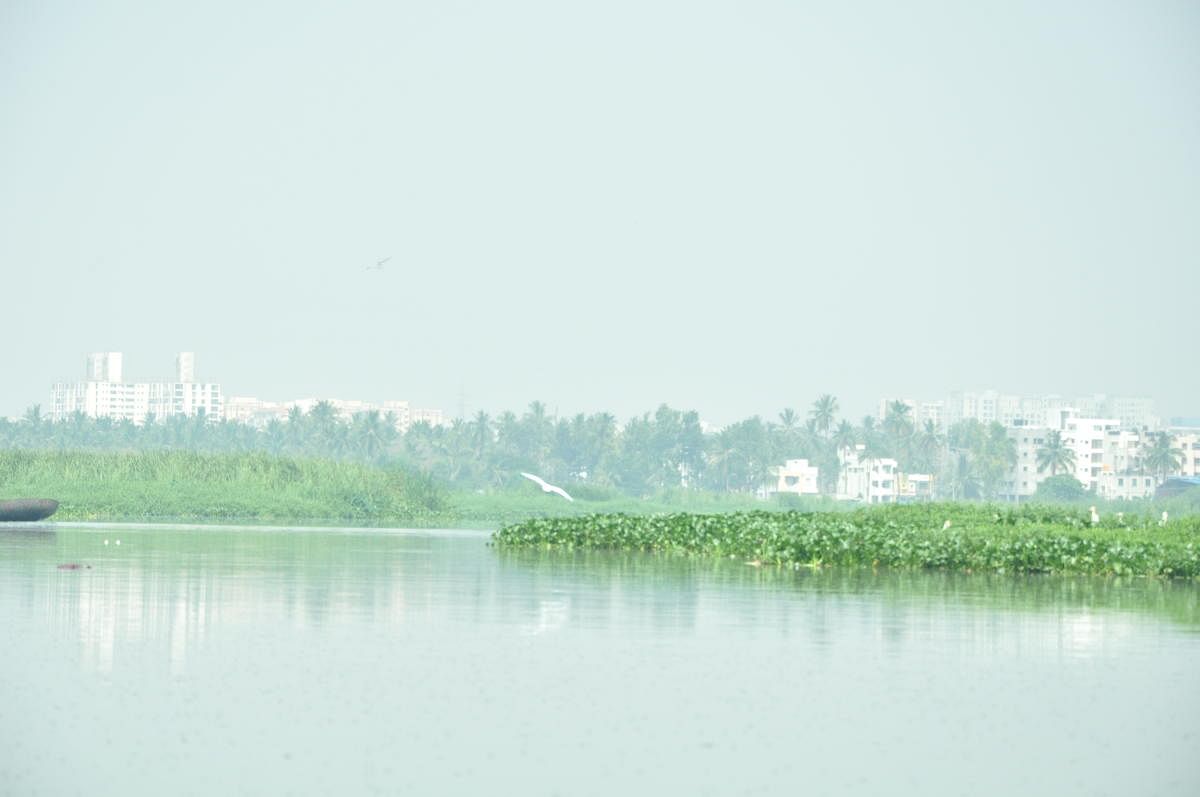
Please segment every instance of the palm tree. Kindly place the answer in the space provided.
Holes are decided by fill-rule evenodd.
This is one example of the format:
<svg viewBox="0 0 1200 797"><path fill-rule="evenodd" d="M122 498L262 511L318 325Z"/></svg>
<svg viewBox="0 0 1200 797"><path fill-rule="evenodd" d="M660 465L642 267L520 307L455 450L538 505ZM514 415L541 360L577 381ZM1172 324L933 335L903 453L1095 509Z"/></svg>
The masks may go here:
<svg viewBox="0 0 1200 797"><path fill-rule="evenodd" d="M339 423L336 409L330 401L322 400L317 402L305 416L306 440L307 447L315 446L322 455L329 456L334 456L338 453L341 444L339 432Z"/></svg>
<svg viewBox="0 0 1200 797"><path fill-rule="evenodd" d="M1015 466L1018 459L1016 443L1008 434L1003 425L993 421L988 428L988 432L984 447L978 460L979 466L978 471L986 496L990 499L995 498L1007 475Z"/></svg>
<svg viewBox="0 0 1200 797"><path fill-rule="evenodd" d="M853 449L857 441L857 434L852 424L846 420L842 420L837 426L833 434L833 440L838 450L849 449Z"/></svg>
<svg viewBox="0 0 1200 797"><path fill-rule="evenodd" d="M800 445L799 441L800 435L800 417L793 408L786 408L779 413L779 422L778 427L771 426L772 432L777 432L780 442L780 447L785 456L793 456Z"/></svg>
<svg viewBox="0 0 1200 797"><path fill-rule="evenodd" d="M889 437L893 454L906 471L909 467L911 458L912 440L914 428L911 416L912 409L910 405L900 400L889 402L886 409L887 413L882 424L885 432Z"/></svg>
<svg viewBox="0 0 1200 797"><path fill-rule="evenodd" d="M1052 430L1048 434L1044 445L1038 449L1036 458L1039 473L1047 469L1051 471L1051 476L1057 475L1059 469L1068 472L1075 468L1076 453L1062 441L1061 433L1057 430Z"/></svg>
<svg viewBox="0 0 1200 797"><path fill-rule="evenodd" d="M1164 481L1171 472L1179 470L1184 459L1181 451L1172 447L1173 439L1167 432L1160 432L1149 437L1150 445L1144 447L1144 460L1146 465L1150 470L1158 475L1159 482Z"/></svg>
<svg viewBox="0 0 1200 797"><path fill-rule="evenodd" d="M355 414L352 420L350 432L350 445L370 462L377 462L390 441L389 428L383 420L379 411L373 410Z"/></svg>
<svg viewBox="0 0 1200 797"><path fill-rule="evenodd" d="M945 481L950 486L950 496L952 500L957 500L972 497L979 492L979 482L974 464L967 452L959 451L948 461L948 470Z"/></svg>
<svg viewBox="0 0 1200 797"><path fill-rule="evenodd" d="M471 423L471 439L477 457L482 461L487 451L491 448L494 438L491 419L485 411L479 410Z"/></svg>
<svg viewBox="0 0 1200 797"><path fill-rule="evenodd" d="M813 404L809 416L815 421L816 429L826 436L833 425L838 408L837 398L830 394L822 394Z"/></svg>
<svg viewBox="0 0 1200 797"><path fill-rule="evenodd" d="M913 441L912 466L915 472L932 473L937 469L938 457L943 440L934 421L927 419L919 430L915 433Z"/></svg>

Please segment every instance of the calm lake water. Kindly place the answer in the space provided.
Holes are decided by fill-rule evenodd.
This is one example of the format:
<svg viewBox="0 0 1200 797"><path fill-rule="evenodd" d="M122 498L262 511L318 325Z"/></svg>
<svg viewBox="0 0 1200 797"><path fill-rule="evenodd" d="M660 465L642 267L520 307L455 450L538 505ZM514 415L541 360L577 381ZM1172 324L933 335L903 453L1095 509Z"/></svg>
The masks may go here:
<svg viewBox="0 0 1200 797"><path fill-rule="evenodd" d="M741 563L626 555L506 553L489 546L486 533L448 531L58 527L0 533L0 794L713 794L1200 794L1200 588L1160 582L758 569Z"/></svg>

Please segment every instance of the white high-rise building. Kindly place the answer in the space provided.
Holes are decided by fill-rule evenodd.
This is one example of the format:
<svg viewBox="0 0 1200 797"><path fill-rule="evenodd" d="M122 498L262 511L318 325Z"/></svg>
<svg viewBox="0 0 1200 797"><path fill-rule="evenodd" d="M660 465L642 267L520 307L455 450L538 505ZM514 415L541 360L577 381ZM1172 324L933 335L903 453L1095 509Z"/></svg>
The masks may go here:
<svg viewBox="0 0 1200 797"><path fill-rule="evenodd" d="M880 400L877 418L881 421L887 418L890 406L895 402L899 402L908 407L911 420L914 428L921 429L927 421L931 421L937 429L943 430L945 419L945 401L924 401L905 398L885 398Z"/></svg>
<svg viewBox="0 0 1200 797"><path fill-rule="evenodd" d="M118 383L122 382L122 367L123 355L119 352L98 352L87 355L86 375L87 381Z"/></svg>
<svg viewBox="0 0 1200 797"><path fill-rule="evenodd" d="M1073 475L1088 489L1095 492L1099 485L1100 477L1104 469L1105 442L1108 434L1120 432L1120 422L1116 419L1084 418L1075 418L1068 420L1062 432L1063 443L1075 452L1075 470Z"/></svg>
<svg viewBox="0 0 1200 797"><path fill-rule="evenodd" d="M1107 396L1103 394L1073 397L1065 397L1057 395L1027 396L1000 393L994 390L980 391L960 391L951 394L945 405L945 423L949 426L964 420L974 419L986 424L995 421L1007 426L1019 426L1060 428L1068 416L1088 418L1116 418L1124 429L1158 429L1161 422L1154 412L1154 403L1152 399L1137 397Z"/></svg>
<svg viewBox="0 0 1200 797"><path fill-rule="evenodd" d="M106 352L87 355L86 381L56 383L51 387L50 418L54 421L64 421L79 412L93 418L111 418L115 420L128 420L141 426L149 416L160 420L167 417L203 415L214 420L222 418L223 408L220 384L194 382L194 355L182 352L176 360L176 377L188 376L187 381L181 378L174 382L123 382L122 377L122 353Z"/></svg>
<svg viewBox="0 0 1200 797"><path fill-rule="evenodd" d="M195 381L194 375L195 371L194 363L195 357L194 353L190 352L180 352L176 358L176 383L190 383Z"/></svg>

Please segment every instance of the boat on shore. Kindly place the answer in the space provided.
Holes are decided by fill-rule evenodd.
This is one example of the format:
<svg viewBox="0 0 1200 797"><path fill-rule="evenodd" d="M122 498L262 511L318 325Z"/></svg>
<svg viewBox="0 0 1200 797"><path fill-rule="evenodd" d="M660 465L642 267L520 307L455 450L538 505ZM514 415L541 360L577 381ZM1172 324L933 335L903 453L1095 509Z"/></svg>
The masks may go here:
<svg viewBox="0 0 1200 797"><path fill-rule="evenodd" d="M59 507L59 502L52 499L19 499L15 500L0 501L0 522L33 522L42 520L49 517L55 513Z"/></svg>

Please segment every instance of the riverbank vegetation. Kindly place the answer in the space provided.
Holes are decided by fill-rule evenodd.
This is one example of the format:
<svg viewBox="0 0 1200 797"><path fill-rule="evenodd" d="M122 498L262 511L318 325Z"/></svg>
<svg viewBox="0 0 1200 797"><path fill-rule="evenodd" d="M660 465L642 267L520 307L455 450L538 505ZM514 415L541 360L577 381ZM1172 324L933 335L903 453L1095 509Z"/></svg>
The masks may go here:
<svg viewBox="0 0 1200 797"><path fill-rule="evenodd" d="M426 473L395 463L376 465L249 452L228 454L179 451L90 452L86 451L0 450L0 498L39 497L59 499L58 520L146 521L151 520L328 522L364 525L464 525L486 527L543 517L576 517L603 514L647 515L688 512L706 515L768 511L851 513L860 505L823 498L783 494L764 499L745 493L673 488L633 497L616 488L586 484L572 485L573 503L545 493L521 477L514 484L485 489L459 489ZM1127 517L1160 516L1164 508L1175 518L1193 513L1184 495L1169 502L1123 504ZM1113 509L1104 509L1105 523L1117 516Z"/></svg>
<svg viewBox="0 0 1200 797"><path fill-rule="evenodd" d="M301 521L379 525L466 525L489 526L552 514L571 516L605 512L652 513L675 511L731 512L762 508L831 508L833 501L785 496L765 502L746 495L674 490L638 498L613 489L581 486L572 503L546 494L524 478L508 489L485 491L453 490L426 474L394 464L383 466L257 453L213 454L183 451L115 452L0 450L0 499L28 496L53 498L61 502L56 520L150 521L155 520L256 521Z"/></svg>
<svg viewBox="0 0 1200 797"><path fill-rule="evenodd" d="M754 494L775 486L773 469L789 459L807 459L819 468L822 494L835 493L842 464L838 452L861 444L864 460L895 459L902 473L930 473L940 499L994 500L1005 494L1016 456L1015 444L1002 425L966 420L941 431L933 422L914 419L907 403L892 402L881 420L867 415L858 424L840 417L837 398L824 394L806 412L786 407L774 420L753 416L715 431L704 429L698 413L664 406L621 423L609 412L559 417L535 401L521 414L506 412L494 417L482 412L440 427L416 422L401 435L395 417L370 411L344 419L329 402L318 402L307 414L294 409L286 420L273 419L263 427L198 417L150 418L143 424L77 415L53 424L34 406L18 421L0 420L0 449L80 451L190 451L214 454L256 453L394 467L423 473L452 490L493 495L515 490L522 471L534 472L572 492L585 487L640 499L683 492ZM1161 477L1180 464L1169 435L1148 436L1144 452L1133 461L1131 474ZM1053 475L1069 468L1072 454L1051 434L1037 461L1041 472ZM1199 490L1192 503L1200 510Z"/></svg>
<svg viewBox="0 0 1200 797"><path fill-rule="evenodd" d="M617 515L535 519L504 527L493 536L498 546L509 549L535 548L666 552L741 560L756 566L807 567L879 567L903 570L921 569L966 572L1137 576L1200 579L1200 516L1170 520L1164 525L1149 515L1110 514L1094 525L1087 510L1044 506L1010 507L964 504L930 504L868 508L850 512L755 512L714 515L680 513L654 516Z"/></svg>
<svg viewBox="0 0 1200 797"><path fill-rule="evenodd" d="M312 520L366 523L403 522L407 523L436 522L448 514L444 493L429 477L395 468L374 467L362 464L272 456L259 453L233 454L205 454L181 451L164 451L129 453L28 451L0 451L0 498L27 496L56 498L61 504L55 520L154 520L257 521Z"/></svg>

